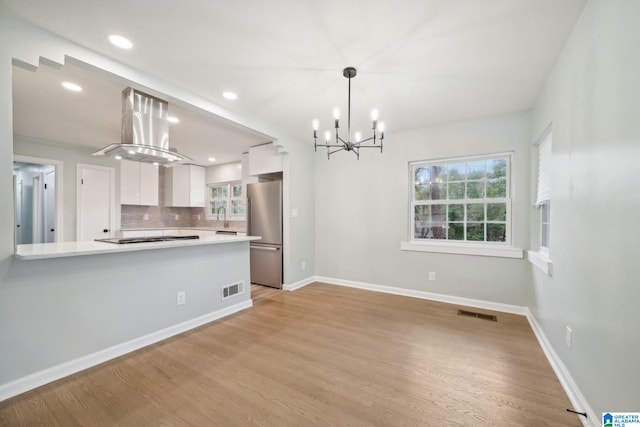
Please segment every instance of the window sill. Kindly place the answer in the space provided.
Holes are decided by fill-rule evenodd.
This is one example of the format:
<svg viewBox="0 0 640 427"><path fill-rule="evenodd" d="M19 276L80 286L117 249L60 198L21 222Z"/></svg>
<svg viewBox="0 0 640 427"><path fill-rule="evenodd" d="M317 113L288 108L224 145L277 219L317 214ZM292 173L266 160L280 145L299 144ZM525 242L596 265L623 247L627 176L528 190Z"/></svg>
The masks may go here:
<svg viewBox="0 0 640 427"><path fill-rule="evenodd" d="M553 269L553 264L547 253L539 251L527 251L527 257L530 263L543 272L548 275L552 277Z"/></svg>
<svg viewBox="0 0 640 427"><path fill-rule="evenodd" d="M508 246L502 246L467 244L461 243L457 244L428 242L411 242L401 242L401 250L410 251L428 252L471 255L495 257L522 259L524 255L524 250Z"/></svg>

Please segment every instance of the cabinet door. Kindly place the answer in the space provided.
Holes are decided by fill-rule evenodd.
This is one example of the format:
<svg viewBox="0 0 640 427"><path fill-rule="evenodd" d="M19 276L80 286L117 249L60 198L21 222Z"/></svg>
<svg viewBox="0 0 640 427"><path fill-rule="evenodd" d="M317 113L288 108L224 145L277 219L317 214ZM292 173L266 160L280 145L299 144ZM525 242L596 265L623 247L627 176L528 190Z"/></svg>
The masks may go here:
<svg viewBox="0 0 640 427"><path fill-rule="evenodd" d="M147 163L139 163L140 170L139 181L139 205L158 206L159 190L159 166Z"/></svg>
<svg viewBox="0 0 640 427"><path fill-rule="evenodd" d="M205 197L205 168L198 166L190 166L190 202L189 206L194 207L204 207Z"/></svg>
<svg viewBox="0 0 640 427"><path fill-rule="evenodd" d="M139 162L125 160L120 161L120 198L121 204L131 204L135 205L139 204L140 164Z"/></svg>

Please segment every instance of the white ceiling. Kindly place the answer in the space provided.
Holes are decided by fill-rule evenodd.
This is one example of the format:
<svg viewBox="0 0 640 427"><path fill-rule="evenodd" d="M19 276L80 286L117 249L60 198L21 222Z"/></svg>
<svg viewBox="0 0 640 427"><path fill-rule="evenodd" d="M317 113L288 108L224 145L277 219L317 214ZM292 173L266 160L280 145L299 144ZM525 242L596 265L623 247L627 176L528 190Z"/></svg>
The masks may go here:
<svg viewBox="0 0 640 427"><path fill-rule="evenodd" d="M110 0L0 0L7 9L26 20L109 57L192 92L239 113L263 120L311 145L311 119L320 118L322 131L330 125L333 106L346 111L347 83L341 72L346 65L358 68L358 75L352 82L352 130L370 129L368 114L371 107L377 107L387 126L387 140L393 144L393 131L530 109L587 0L370 0L366 2L327 0L245 0L233 2L218 0ZM100 120L90 120L93 108L79 112L112 142L119 137L120 91L123 87L103 79L99 84L116 106L100 112ZM225 136L210 142L211 147L233 146L235 137L243 141L238 146L258 145L265 138L225 127ZM78 101L54 84L44 84L39 88L48 98L69 106ZM105 39L112 32L131 38L135 47L128 51L116 49ZM171 145L188 154L177 127L171 126ZM27 81L17 96L37 97ZM91 141L81 130L69 128L77 141ZM239 99L232 102L221 97L224 90L237 92ZM51 115L52 111L39 113L39 120ZM17 111L21 115L34 110Z"/></svg>

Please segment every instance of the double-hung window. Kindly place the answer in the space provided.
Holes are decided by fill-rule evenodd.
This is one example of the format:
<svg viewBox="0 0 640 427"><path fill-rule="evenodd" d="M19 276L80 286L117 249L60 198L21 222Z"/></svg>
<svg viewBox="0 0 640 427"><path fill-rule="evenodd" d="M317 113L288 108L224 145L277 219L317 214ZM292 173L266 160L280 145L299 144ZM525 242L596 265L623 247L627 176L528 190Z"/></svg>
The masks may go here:
<svg viewBox="0 0 640 427"><path fill-rule="evenodd" d="M522 257L522 251L511 248L511 216L510 181L512 153L502 153L493 155L410 162L410 175L409 242L403 243L402 249L411 250L472 254L511 257ZM482 248L490 248L486 253Z"/></svg>
<svg viewBox="0 0 640 427"><path fill-rule="evenodd" d="M208 185L209 199L209 210L208 214L209 219L226 220L224 219L241 220L245 219L245 211L246 205L243 193L243 184L239 183L219 184Z"/></svg>
<svg viewBox="0 0 640 427"><path fill-rule="evenodd" d="M538 251L528 251L528 257L531 263L547 274L552 275L552 263L550 259L549 249L550 245L551 207L551 191L552 135L550 127L543 135L537 147L537 169L536 192L535 206L538 211L538 218L539 222L538 233Z"/></svg>

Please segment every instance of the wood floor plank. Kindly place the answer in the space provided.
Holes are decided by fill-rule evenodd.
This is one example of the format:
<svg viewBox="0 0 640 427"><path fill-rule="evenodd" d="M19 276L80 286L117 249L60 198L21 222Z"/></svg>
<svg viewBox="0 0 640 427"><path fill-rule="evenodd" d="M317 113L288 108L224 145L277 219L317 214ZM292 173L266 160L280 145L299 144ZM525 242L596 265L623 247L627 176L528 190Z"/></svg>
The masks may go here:
<svg viewBox="0 0 640 427"><path fill-rule="evenodd" d="M479 310L498 317L497 323L457 315L458 306L317 283L292 292L253 286L254 307L0 403L0 426L54 425L183 426L397 426L438 425L581 426L577 417L564 411L572 406L547 361L525 317Z"/></svg>

